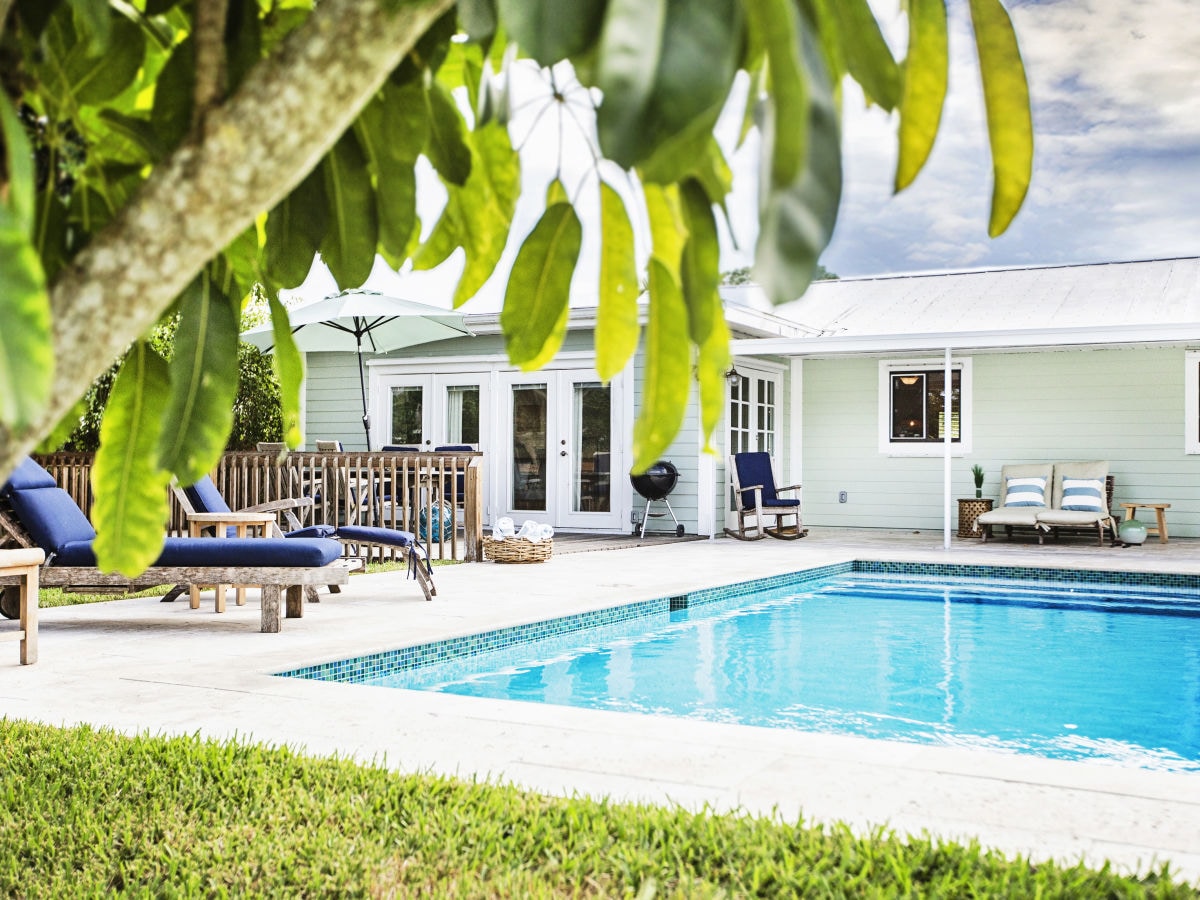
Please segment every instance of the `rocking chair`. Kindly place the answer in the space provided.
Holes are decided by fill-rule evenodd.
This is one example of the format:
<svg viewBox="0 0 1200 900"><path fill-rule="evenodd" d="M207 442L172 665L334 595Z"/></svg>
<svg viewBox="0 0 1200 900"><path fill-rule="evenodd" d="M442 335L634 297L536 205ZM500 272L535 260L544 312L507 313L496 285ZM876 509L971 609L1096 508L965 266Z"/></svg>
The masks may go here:
<svg viewBox="0 0 1200 900"><path fill-rule="evenodd" d="M731 453L727 462L738 520L738 529L725 528L726 534L740 540L758 540L768 536L785 540L799 539L807 535L807 529L802 528L800 519L801 503L799 497L781 498L780 493L800 490L800 484L776 487L770 454L766 452ZM766 527L767 517L774 517L774 527ZM747 526L747 517L753 517L753 524Z"/></svg>

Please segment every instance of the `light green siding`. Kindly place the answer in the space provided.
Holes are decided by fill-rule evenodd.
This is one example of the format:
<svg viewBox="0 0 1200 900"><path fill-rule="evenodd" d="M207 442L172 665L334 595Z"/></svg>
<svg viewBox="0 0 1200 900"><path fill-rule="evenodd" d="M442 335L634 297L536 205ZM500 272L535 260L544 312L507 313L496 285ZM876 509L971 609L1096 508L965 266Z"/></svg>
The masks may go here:
<svg viewBox="0 0 1200 900"><path fill-rule="evenodd" d="M952 499L975 496L970 470L977 462L985 471L984 497L998 498L1000 466L1006 463L1106 459L1115 478L1114 506L1127 499L1172 502L1167 518L1172 536L1200 536L1200 457L1184 453L1184 349L1073 350L973 355L973 450L969 456L953 458ZM804 437L805 523L812 525L938 529L942 527L943 458L889 457L879 452L878 359L805 360L803 405ZM848 491L849 503L837 503L838 490Z"/></svg>

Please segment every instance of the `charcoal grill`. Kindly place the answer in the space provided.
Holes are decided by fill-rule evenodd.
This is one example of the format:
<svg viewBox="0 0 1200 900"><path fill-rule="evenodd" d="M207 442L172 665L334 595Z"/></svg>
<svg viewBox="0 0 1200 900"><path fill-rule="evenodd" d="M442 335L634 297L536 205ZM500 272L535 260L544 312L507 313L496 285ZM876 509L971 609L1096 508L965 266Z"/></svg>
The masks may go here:
<svg viewBox="0 0 1200 900"><path fill-rule="evenodd" d="M683 536L684 528L675 515L667 497L674 490L680 477L678 469L669 461L659 460L639 475L630 474L630 481L635 491L647 501L639 528L636 524L632 532L644 538L647 524L650 517L661 517L670 514L676 526L675 531L676 536ZM666 506L666 511L651 512L651 504L655 502L663 502Z"/></svg>

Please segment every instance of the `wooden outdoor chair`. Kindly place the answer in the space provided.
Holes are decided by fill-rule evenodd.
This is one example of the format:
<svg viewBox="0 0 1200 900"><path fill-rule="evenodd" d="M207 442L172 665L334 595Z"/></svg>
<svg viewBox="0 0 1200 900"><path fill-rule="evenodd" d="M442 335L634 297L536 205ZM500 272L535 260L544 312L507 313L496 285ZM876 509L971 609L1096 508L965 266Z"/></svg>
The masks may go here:
<svg viewBox="0 0 1200 900"><path fill-rule="evenodd" d="M801 500L797 497L780 497L781 493L801 490L801 485L776 486L770 454L762 451L730 454L727 463L738 522L737 529L725 528L726 534L740 540L758 540L767 536L787 540L803 538L808 532L801 527ZM773 527L767 527L768 518L774 521ZM754 522L748 526L747 519L752 517Z"/></svg>

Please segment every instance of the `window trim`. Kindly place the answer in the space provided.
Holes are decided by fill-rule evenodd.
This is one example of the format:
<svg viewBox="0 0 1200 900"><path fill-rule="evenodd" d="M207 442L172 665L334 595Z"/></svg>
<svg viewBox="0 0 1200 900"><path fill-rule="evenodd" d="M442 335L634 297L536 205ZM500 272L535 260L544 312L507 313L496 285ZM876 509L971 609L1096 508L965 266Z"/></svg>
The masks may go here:
<svg viewBox="0 0 1200 900"><path fill-rule="evenodd" d="M1185 386L1184 419L1185 453L1191 455L1200 454L1200 350L1185 350Z"/></svg>
<svg viewBox="0 0 1200 900"><path fill-rule="evenodd" d="M895 457L942 457L945 453L944 442L892 441L891 436L891 386L893 373L898 374L906 370L921 372L932 370L944 370L944 359L936 357L900 359L880 359L878 369L878 423L878 449L880 454ZM952 357L952 368L960 373L960 400L959 418L961 441L951 444L951 457L970 456L973 445L973 402L972 359L968 357Z"/></svg>

